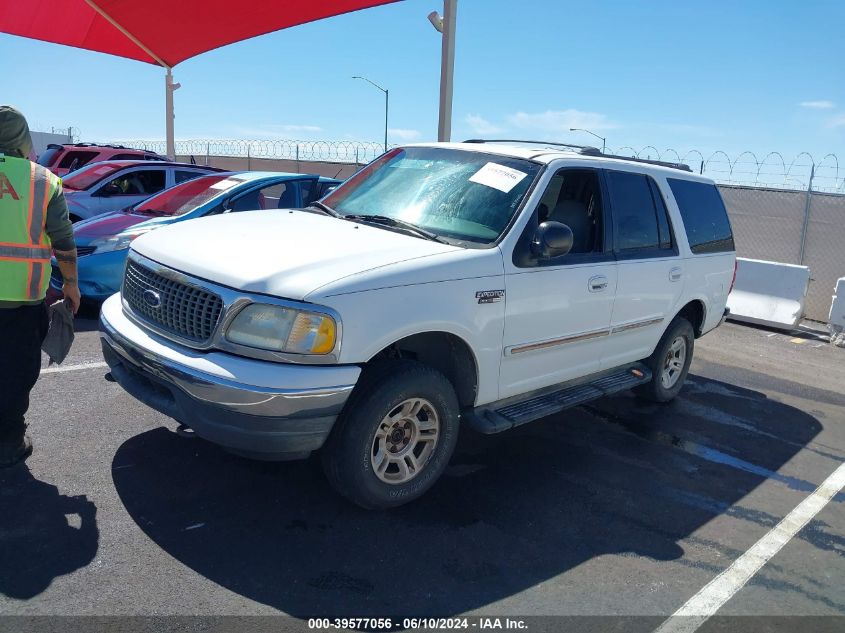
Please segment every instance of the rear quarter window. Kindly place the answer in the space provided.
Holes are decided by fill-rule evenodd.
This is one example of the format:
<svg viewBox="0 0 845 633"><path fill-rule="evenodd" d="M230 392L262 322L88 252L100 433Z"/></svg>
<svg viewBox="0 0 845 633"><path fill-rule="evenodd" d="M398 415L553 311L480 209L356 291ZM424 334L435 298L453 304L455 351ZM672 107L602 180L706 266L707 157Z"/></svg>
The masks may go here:
<svg viewBox="0 0 845 633"><path fill-rule="evenodd" d="M725 206L717 187L713 184L679 179L667 178L668 182L679 208L691 251L695 254L726 252L733 252L735 248L731 227Z"/></svg>

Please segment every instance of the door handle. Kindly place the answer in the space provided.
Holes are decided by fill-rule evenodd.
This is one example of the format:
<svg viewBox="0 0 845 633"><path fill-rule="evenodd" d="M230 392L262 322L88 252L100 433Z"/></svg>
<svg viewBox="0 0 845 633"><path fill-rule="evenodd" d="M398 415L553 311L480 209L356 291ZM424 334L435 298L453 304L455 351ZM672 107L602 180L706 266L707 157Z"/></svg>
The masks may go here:
<svg viewBox="0 0 845 633"><path fill-rule="evenodd" d="M606 289L608 285L608 280L606 276L601 275L599 276L595 276L589 279L588 284L588 288L590 292L600 292Z"/></svg>
<svg viewBox="0 0 845 633"><path fill-rule="evenodd" d="M679 281L682 277L682 269L679 267L673 267L669 272L669 280L673 282Z"/></svg>

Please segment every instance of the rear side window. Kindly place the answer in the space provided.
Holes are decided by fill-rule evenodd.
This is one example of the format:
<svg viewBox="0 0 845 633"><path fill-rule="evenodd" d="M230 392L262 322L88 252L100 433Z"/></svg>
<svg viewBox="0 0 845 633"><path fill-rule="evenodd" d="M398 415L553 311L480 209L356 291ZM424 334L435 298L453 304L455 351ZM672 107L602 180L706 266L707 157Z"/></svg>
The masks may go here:
<svg viewBox="0 0 845 633"><path fill-rule="evenodd" d="M609 170L606 174L610 193L615 225L615 238L616 250L620 252L629 252L647 250L668 250L673 248L671 233L664 203L657 187L648 176L641 174Z"/></svg>
<svg viewBox="0 0 845 633"><path fill-rule="evenodd" d="M726 209L716 186L712 184L669 178L668 181L681 213L691 250L695 254L723 252L733 252L735 248L732 232Z"/></svg>

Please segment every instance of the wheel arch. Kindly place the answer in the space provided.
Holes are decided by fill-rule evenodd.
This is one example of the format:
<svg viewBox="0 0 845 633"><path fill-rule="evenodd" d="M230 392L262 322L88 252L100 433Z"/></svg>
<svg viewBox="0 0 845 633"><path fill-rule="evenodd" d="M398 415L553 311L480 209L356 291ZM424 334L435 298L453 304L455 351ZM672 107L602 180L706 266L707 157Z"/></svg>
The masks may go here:
<svg viewBox="0 0 845 633"><path fill-rule="evenodd" d="M673 319L682 316L688 320L692 325L697 339L702 335L707 316L707 310L705 302L701 298L696 298L689 301L680 308L675 314Z"/></svg>
<svg viewBox="0 0 845 633"><path fill-rule="evenodd" d="M447 331L436 330L416 333L404 336L384 347L376 353L365 363L365 367L381 360L396 358L410 358L428 365L444 374L454 387L461 407L473 407L478 393L479 375L478 361L471 347L464 338Z"/></svg>

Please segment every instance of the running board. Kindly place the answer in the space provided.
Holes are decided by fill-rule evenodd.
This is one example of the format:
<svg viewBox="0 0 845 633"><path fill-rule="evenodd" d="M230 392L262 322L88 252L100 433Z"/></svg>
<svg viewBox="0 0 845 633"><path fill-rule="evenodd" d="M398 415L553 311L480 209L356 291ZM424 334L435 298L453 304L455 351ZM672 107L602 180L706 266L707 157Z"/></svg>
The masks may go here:
<svg viewBox="0 0 845 633"><path fill-rule="evenodd" d="M648 383L652 378L652 373L643 363L636 364L601 375L593 380L570 386L549 390L522 400L511 398L464 412L463 419L474 429L485 434L498 433L596 399L605 396L627 390L639 385Z"/></svg>

